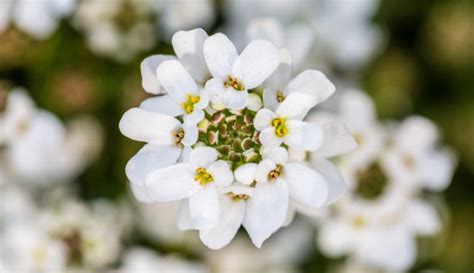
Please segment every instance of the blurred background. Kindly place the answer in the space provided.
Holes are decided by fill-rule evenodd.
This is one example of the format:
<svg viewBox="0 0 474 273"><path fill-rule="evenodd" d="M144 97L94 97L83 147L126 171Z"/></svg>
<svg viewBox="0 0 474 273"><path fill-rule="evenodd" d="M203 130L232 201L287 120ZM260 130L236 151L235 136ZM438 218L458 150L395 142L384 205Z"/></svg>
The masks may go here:
<svg viewBox="0 0 474 273"><path fill-rule="evenodd" d="M330 79L363 90L373 98L380 120L401 120L413 114L422 115L434 121L442 133L441 142L453 148L457 154L458 162L451 184L444 193L443 231L438 236L443 244L437 252L423 257L422 252L410 272L422 272L428 269L438 269L442 272L471 272L474 268L474 10L473 1L415 1L408 4L393 0L368 1L349 0L333 5L317 1L215 1L96 1L48 0L46 4L31 0L0 0L0 109L5 110L9 91L22 86L38 107L53 113L69 128L71 121L87 119L94 127L78 127L79 131L93 130L80 144L91 154L81 159L84 163L63 180L69 180L59 186L31 190L34 201L49 206L51 200L66 198L87 207L90 215L96 213L97 199L113 207L126 223L122 229L123 237L115 248L118 256L96 268L120 268L131 255L129 249L139 246L161 256L176 255L198 264L189 268L218 268L215 260L235 259L231 263L242 264L252 257L256 250L232 258L223 251L234 253L247 249L238 242L217 253L202 249L194 234L175 232L165 217L176 208L162 208L163 214L139 208L140 216L133 211L140 205L131 196L124 170L127 162L142 145L121 135L117 124L126 110L137 105L149 95L141 87L140 62L151 54L173 54L170 37L177 30L202 27L209 33L226 32L236 44L246 44L246 27L252 20L270 16L284 26L294 21L305 22L314 32L312 49L302 66L315 67L324 71ZM260 272L291 272L285 265L300 272L330 272L340 260L324 256L312 242L292 252L301 254L281 265L275 257L275 268ZM265 250L266 256L277 257L278 249L285 248L285 240L292 240L291 234L281 242L270 242ZM7 187L3 183L1 203L20 197L6 197ZM111 231L119 220L113 220L107 226ZM7 183L16 183L14 178L8 177ZM7 231L7 224L3 223L2 233ZM9 236L0 241L6 245Z"/></svg>

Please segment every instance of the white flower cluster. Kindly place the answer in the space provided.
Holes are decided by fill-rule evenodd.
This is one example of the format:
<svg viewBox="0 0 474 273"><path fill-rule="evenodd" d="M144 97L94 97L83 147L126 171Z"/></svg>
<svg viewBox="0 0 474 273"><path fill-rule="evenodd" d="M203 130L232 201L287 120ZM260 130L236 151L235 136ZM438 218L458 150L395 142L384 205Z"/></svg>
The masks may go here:
<svg viewBox="0 0 474 273"><path fill-rule="evenodd" d="M139 107L128 110L120 120L120 131L131 139L148 143L127 163L126 172L135 196L143 202L157 202L182 201L177 224L182 229L197 229L203 243L211 248L218 249L228 244L243 224L254 244L258 247L285 223L286 218L293 214L292 203L307 208L320 208L338 199L345 192L345 183L333 164L324 158L342 154L356 147L356 143L342 122L332 122L321 125L303 121L309 110L333 94L335 87L320 71L307 70L293 77L291 67L287 61L292 58L287 49L279 50L266 40L254 40L239 54L233 44L225 35L220 33L210 36L201 28L188 31L180 31L173 36L172 41L176 56L154 55L144 60L141 66L144 89L150 93L160 95L146 100ZM316 168L311 168L288 157L288 149L316 152L321 162Z"/></svg>
<svg viewBox="0 0 474 273"><path fill-rule="evenodd" d="M19 180L27 183L32 186L47 185L67 181L74 177L80 172L97 156L101 149L101 128L92 118L78 118L65 125L52 113L37 107L24 89L17 88L6 94L2 111L0 113L0 156L1 184L6 183L10 180Z"/></svg>
<svg viewBox="0 0 474 273"><path fill-rule="evenodd" d="M326 218L321 219L317 242L324 254L335 257L347 255L352 264L349 268L381 268L385 270L399 272L411 268L416 261L417 253L417 237L422 236L431 236L440 232L442 228L441 216L433 202L428 198L435 192L444 190L450 183L456 162L452 151L438 145L439 134L434 124L426 118L415 116L410 117L399 123L381 123L377 121L373 103L369 97L363 93L355 90L347 90L339 99L339 108L338 113L342 119L346 121L359 146L356 151L340 159L338 165L348 183L348 193L329 210ZM309 120L330 120L335 117L320 113L314 113L309 116ZM309 165L314 164L314 159L309 159Z"/></svg>
<svg viewBox="0 0 474 273"><path fill-rule="evenodd" d="M71 13L75 6L77 0L37 0L33 1L29 0L2 0L0 3L0 34L13 24L18 28L37 39L45 39L52 35L58 26L61 19Z"/></svg>

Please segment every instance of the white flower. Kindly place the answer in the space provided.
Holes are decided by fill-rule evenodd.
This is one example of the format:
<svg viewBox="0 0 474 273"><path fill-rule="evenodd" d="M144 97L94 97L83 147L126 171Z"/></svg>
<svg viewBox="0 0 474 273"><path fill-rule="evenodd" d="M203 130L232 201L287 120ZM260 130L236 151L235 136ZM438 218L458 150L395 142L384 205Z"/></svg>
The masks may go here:
<svg viewBox="0 0 474 273"><path fill-rule="evenodd" d="M204 44L204 54L207 65L213 78L207 82L205 88L209 91L211 102L218 105L223 105L230 109L241 110L247 105L249 99L248 90L255 88L261 84L277 68L279 61L277 49L268 41L258 40L251 42L239 56L233 44L224 34L218 33L208 38Z"/></svg>
<svg viewBox="0 0 474 273"><path fill-rule="evenodd" d="M193 150L190 154L189 159L189 163L182 163L153 171L146 178L145 184L151 195L158 201L163 202L179 200L189 198L188 202L191 222L194 228L199 229L208 228L217 224L219 217L219 206L217 188L227 186L231 184L233 180L233 175L227 162L222 160L217 160L218 154L216 150L208 147L201 147Z"/></svg>
<svg viewBox="0 0 474 273"><path fill-rule="evenodd" d="M5 0L0 2L0 33L3 32L12 22L17 27L37 39L45 39L52 35L57 28L61 18L69 14L73 9L76 3L76 0L39 0L35 1L23 0Z"/></svg>
<svg viewBox="0 0 474 273"><path fill-rule="evenodd" d="M269 147L279 146L283 143L292 148L313 151L319 148L322 142L323 136L323 131L319 125L302 121L308 112L317 102L316 98L300 93L294 93L286 98L278 107L275 112L265 108L260 110L255 117L255 128L260 131L259 139L264 146Z"/></svg>
<svg viewBox="0 0 474 273"><path fill-rule="evenodd" d="M284 101L277 107L275 113L262 104L262 84L273 72L280 62L278 50L267 41L258 40L250 43L240 56L228 38L221 33L210 37L201 29L184 32L179 32L173 36L173 46L180 61L171 56L151 56L141 63L144 88L150 93L159 94L166 90L169 94L145 100L141 105L126 112L120 123L122 133L132 139L148 143L127 163L126 172L135 196L142 202L156 202L181 201L178 222L179 229L197 229L203 242L211 248L218 249L229 243L243 224L256 246L261 247L262 243L283 225L289 213L289 202L298 202L312 210L331 203L340 197L345 191L345 183L335 167L321 157L343 153L354 141L342 123L318 125L302 121L311 108L331 95L335 88L320 72L307 70L288 83L284 82L281 88L286 88ZM304 151L322 151L315 167L294 162L286 155L291 147ZM207 91L212 105L207 107Z"/></svg>

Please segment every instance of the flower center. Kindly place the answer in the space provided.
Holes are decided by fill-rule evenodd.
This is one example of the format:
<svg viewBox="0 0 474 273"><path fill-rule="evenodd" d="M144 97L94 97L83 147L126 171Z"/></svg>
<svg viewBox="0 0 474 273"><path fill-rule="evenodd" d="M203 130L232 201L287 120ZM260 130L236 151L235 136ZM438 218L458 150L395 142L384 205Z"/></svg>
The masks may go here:
<svg viewBox="0 0 474 273"><path fill-rule="evenodd" d="M249 195L245 194L238 194L231 192L227 193L227 195L234 201L240 201L244 200L244 201L248 199L249 197Z"/></svg>
<svg viewBox="0 0 474 273"><path fill-rule="evenodd" d="M201 145L215 148L219 153L219 159L228 161L233 170L246 163L257 163L261 161L261 156L259 152L261 145L258 138L258 131L254 129L253 121L256 113L248 109L240 111L230 111L228 110L218 111L212 114L206 113L206 117L198 125L199 129L199 133L197 146Z"/></svg>
<svg viewBox="0 0 474 273"><path fill-rule="evenodd" d="M210 183L214 181L214 179L210 173L204 168L197 168L196 171L194 178L201 186L203 186Z"/></svg>
<svg viewBox="0 0 474 273"><path fill-rule="evenodd" d="M284 94L282 93L284 92L278 91L276 95L276 98L277 102L282 103L285 98Z"/></svg>
<svg viewBox="0 0 474 273"><path fill-rule="evenodd" d="M275 180L280 176L281 176L283 170L283 166L279 164L277 164L275 169L269 172L268 176L268 180L270 181L274 181Z"/></svg>
<svg viewBox="0 0 474 273"><path fill-rule="evenodd" d="M227 79L224 83L224 86L227 88L231 87L238 91L246 90L245 89L244 87L236 77L233 77L229 75L228 74Z"/></svg>
<svg viewBox="0 0 474 273"><path fill-rule="evenodd" d="M276 118L272 120L271 124L275 129L274 128L275 134L276 136L281 137L285 136L288 132L288 129L286 125L286 120L283 118Z"/></svg>
<svg viewBox="0 0 474 273"><path fill-rule="evenodd" d="M356 193L361 197L366 199L373 200L379 197L384 191L388 183L388 179L383 170L379 164L375 162L375 163L371 164L367 169L359 171L357 174L358 179L357 182Z"/></svg>
<svg viewBox="0 0 474 273"><path fill-rule="evenodd" d="M363 228L366 224L366 223L365 219L362 216L358 215L351 219L351 225L355 228L359 229Z"/></svg>
<svg viewBox="0 0 474 273"><path fill-rule="evenodd" d="M185 135L185 133L183 129L181 128L174 132L173 131L174 141L175 145L182 148L184 146L181 142Z"/></svg>
<svg viewBox="0 0 474 273"><path fill-rule="evenodd" d="M186 114L191 114L194 110L194 105L200 101L200 97L199 96L187 95L187 97L186 101L181 104L183 105L181 105Z"/></svg>

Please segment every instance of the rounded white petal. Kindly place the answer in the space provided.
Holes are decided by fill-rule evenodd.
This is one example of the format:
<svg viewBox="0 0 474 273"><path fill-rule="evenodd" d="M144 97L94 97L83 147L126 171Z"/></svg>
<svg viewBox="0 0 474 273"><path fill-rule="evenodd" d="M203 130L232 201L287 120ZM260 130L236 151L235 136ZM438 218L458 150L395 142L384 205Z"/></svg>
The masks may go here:
<svg viewBox="0 0 474 273"><path fill-rule="evenodd" d="M231 75L233 66L238 56L237 50L234 45L225 35L221 33L217 33L209 37L205 42L203 47L205 60L212 76L219 79L224 80L226 79L228 75Z"/></svg>
<svg viewBox="0 0 474 273"><path fill-rule="evenodd" d="M159 169L152 172L146 177L145 185L149 192L147 193L155 200L161 202L165 202L179 200L189 197L199 190L199 184L194 180L192 171L189 165L190 164L183 163Z"/></svg>
<svg viewBox="0 0 474 273"><path fill-rule="evenodd" d="M252 184L255 180L258 165L255 163L248 163L240 166L234 171L235 179L239 182L243 184L248 185Z"/></svg>
<svg viewBox="0 0 474 273"><path fill-rule="evenodd" d="M213 148L209 147L199 147L194 149L193 149L190 155L189 162L194 166L192 167L200 168L198 167L206 168L210 167L217 159L218 155L217 151Z"/></svg>
<svg viewBox="0 0 474 273"><path fill-rule="evenodd" d="M252 20L248 25L246 29L246 34L248 42L249 41L260 39L266 40L271 42L278 47L282 47L283 43L284 35L281 24L276 20L269 17L261 18Z"/></svg>
<svg viewBox="0 0 474 273"><path fill-rule="evenodd" d="M212 249L219 249L229 244L236 234L239 228L242 223L245 213L245 201L235 201L225 194L220 196L219 200L220 214L218 223L215 227L208 229L202 229L199 234L201 241L207 246Z"/></svg>
<svg viewBox="0 0 474 273"><path fill-rule="evenodd" d="M234 177L229 165L226 161L220 160L212 164L207 170L211 175L213 177L214 181L218 187L225 187L230 185L233 181Z"/></svg>
<svg viewBox="0 0 474 273"><path fill-rule="evenodd" d="M205 88L209 95L209 99L212 103L217 104L224 104L224 98L226 94L227 91L222 80L214 78L206 82Z"/></svg>
<svg viewBox="0 0 474 273"><path fill-rule="evenodd" d="M326 201L323 205L328 205L332 203L342 197L346 191L347 187L344 179L338 168L331 162L325 159L321 158L313 157L310 162L311 167L323 177L326 182L328 189L328 195Z"/></svg>
<svg viewBox="0 0 474 273"><path fill-rule="evenodd" d="M302 93L310 96L315 99L315 105L329 98L335 91L335 87L324 74L318 71L314 70L306 70L298 75L288 83L288 84L285 88L285 94L289 95L293 93Z"/></svg>
<svg viewBox="0 0 474 273"><path fill-rule="evenodd" d="M259 137L260 142L261 142L264 147L273 147L281 145L282 141L283 143L283 138L276 136L273 127L269 128L267 128L260 132Z"/></svg>
<svg viewBox="0 0 474 273"><path fill-rule="evenodd" d="M323 131L321 127L317 124L294 120L286 121L286 123L288 130L288 134L284 137L283 142L292 148L313 151L317 150L321 145L323 141Z"/></svg>
<svg viewBox="0 0 474 273"><path fill-rule="evenodd" d="M140 67L142 79L142 86L145 91L152 94L160 94L165 92L161 87L156 76L156 70L161 63L166 60L174 59L174 57L170 55L153 55L144 59L141 64Z"/></svg>
<svg viewBox="0 0 474 273"><path fill-rule="evenodd" d="M132 192L134 196L138 201L146 203L154 203L158 201L149 194L149 190L143 185L131 183L130 186Z"/></svg>
<svg viewBox="0 0 474 273"><path fill-rule="evenodd" d="M374 103L370 97L366 94L358 90L351 89L349 90L344 90L339 97L339 101L338 111L341 115L342 119L345 121L352 132L357 131L361 131L365 130L371 126L374 122L376 118L376 111Z"/></svg>
<svg viewBox="0 0 474 273"><path fill-rule="evenodd" d="M207 107L209 103L209 94L208 90L202 88L199 94L200 99L199 102L194 105L195 108L203 109Z"/></svg>
<svg viewBox="0 0 474 273"><path fill-rule="evenodd" d="M329 190L327 181L318 173L304 165L297 163L289 163L284 165L284 169L283 171L285 179L288 183L290 197L303 204L310 207L319 207L325 204L328 199Z"/></svg>
<svg viewBox="0 0 474 273"><path fill-rule="evenodd" d="M236 60L233 68L232 75L241 81L242 85L247 89L253 89L265 81L275 70L278 66L279 62L279 53L276 47L270 42L263 40L255 40L247 46Z"/></svg>
<svg viewBox="0 0 474 273"><path fill-rule="evenodd" d="M183 117L184 124L189 125L197 124L198 123L202 120L204 119L205 115L203 110L198 108L194 108L193 112L190 114L185 114Z"/></svg>
<svg viewBox="0 0 474 273"><path fill-rule="evenodd" d="M181 141L182 144L186 146L190 146L196 143L197 139L198 139L199 131L196 125L185 125L182 127L184 131L184 137Z"/></svg>
<svg viewBox="0 0 474 273"><path fill-rule="evenodd" d="M315 39L315 34L313 29L306 23L302 22L303 23L294 24L289 27L286 31L287 35L286 42L287 40L286 46L292 54L295 67L300 67L307 59L313 47Z"/></svg>
<svg viewBox="0 0 474 273"><path fill-rule="evenodd" d="M413 200L410 204L407 210L408 223L418 234L425 235L433 235L437 233L441 230L442 225L440 217L437 212L435 208L429 203L425 201L419 200Z"/></svg>
<svg viewBox="0 0 474 273"><path fill-rule="evenodd" d="M333 257L337 257L351 252L355 243L353 239L354 234L348 227L347 223L337 222L332 221L322 225L318 233L317 241L319 247L324 254Z"/></svg>
<svg viewBox="0 0 474 273"><path fill-rule="evenodd" d="M189 199L185 199L180 202L180 204L178 214L177 225L178 229L183 230L187 230L194 229L193 224L191 220L190 211Z"/></svg>
<svg viewBox="0 0 474 273"><path fill-rule="evenodd" d="M172 38L172 44L175 52L177 56L183 64L186 69L196 81L200 83L204 83L210 76L210 74L205 61L203 49L205 40L208 38L208 35L203 29L200 28L187 31L179 31L174 34Z"/></svg>
<svg viewBox="0 0 474 273"><path fill-rule="evenodd" d="M176 130L180 126L180 122L174 118L167 115L152 112L137 108L132 108L125 113L119 123L119 127L122 134L134 140L164 145L169 145L173 143L172 131Z"/></svg>
<svg viewBox="0 0 474 273"><path fill-rule="evenodd" d="M215 185L210 184L201 187L198 191L189 198L190 217L193 229L208 229L213 227L217 225L219 218L219 213L220 213L218 196Z"/></svg>
<svg viewBox="0 0 474 273"><path fill-rule="evenodd" d="M418 116L412 116L403 121L398 130L394 138L395 143L395 147L399 149L416 155L421 154L427 151L435 145L439 137L439 133L437 128L435 124L430 120L424 117Z"/></svg>
<svg viewBox="0 0 474 273"><path fill-rule="evenodd" d="M258 95L253 93L252 93L250 94L249 95L249 99L247 107L248 109L256 112L257 111L261 109L263 105L262 106L262 101Z"/></svg>
<svg viewBox="0 0 474 273"><path fill-rule="evenodd" d="M247 90L237 91L233 89L228 89L224 95L224 103L229 109L234 110L240 110L244 109L247 105L249 101L249 95Z"/></svg>
<svg viewBox="0 0 474 273"><path fill-rule="evenodd" d="M166 146L160 145L146 144L143 148L138 151L128 162L125 168L126 174L131 183L135 184L144 185L146 177L149 173L157 169L169 166L176 163L181 153L181 149L176 146Z"/></svg>
<svg viewBox="0 0 474 273"><path fill-rule="evenodd" d="M358 145L345 123L338 121L336 121L321 125L323 132L323 140L321 145L315 153L317 156L327 158L344 154L355 150Z"/></svg>
<svg viewBox="0 0 474 273"><path fill-rule="evenodd" d="M271 124L272 120L276 117L275 113L268 109L264 108L260 110L259 110L256 115L254 119L254 126L257 130L261 131L271 126Z"/></svg>
<svg viewBox="0 0 474 273"><path fill-rule="evenodd" d="M286 182L281 179L277 179L276 181L269 183L257 183L253 196L248 199L246 211L243 225L247 231L254 245L260 248L263 242L267 239L282 226L286 218L288 210L288 204L289 200L288 195L288 187Z"/></svg>
<svg viewBox="0 0 474 273"><path fill-rule="evenodd" d="M276 164L272 161L268 159L264 159L258 164L255 175L255 180L260 183L263 183L268 181L268 173L276 168Z"/></svg>
<svg viewBox="0 0 474 273"><path fill-rule="evenodd" d="M316 98L302 93L294 92L286 97L284 101L279 105L276 111L277 115L284 118L302 120L307 114L311 108L316 105Z"/></svg>
<svg viewBox="0 0 474 273"><path fill-rule="evenodd" d="M175 60L168 60L161 63L158 67L156 71L157 78L159 83L178 104L180 104L186 100L188 94L197 95L198 93L198 89L196 83L183 66L179 61Z"/></svg>
<svg viewBox="0 0 474 273"><path fill-rule="evenodd" d="M436 191L441 191L445 189L450 184L453 174L456 163L456 158L453 152L447 148L443 148L443 149L431 152L425 155L420 161L420 174L422 178L425 183L426 188Z"/></svg>
<svg viewBox="0 0 474 273"><path fill-rule="evenodd" d="M263 154L263 158L272 160L275 164L283 164L287 162L288 160L288 153L286 149L282 147L271 147L273 148L268 148L264 149Z"/></svg>
<svg viewBox="0 0 474 273"><path fill-rule="evenodd" d="M280 49L279 54L280 58L279 65L270 77L264 82L264 86L272 90L276 93L278 91L283 92L285 87L292 76L293 70L293 64L292 55L290 51L286 49ZM275 110L276 108L270 108Z"/></svg>
<svg viewBox="0 0 474 273"><path fill-rule="evenodd" d="M164 114L175 117L183 114L183 110L181 106L173 99L168 95L162 95L164 96L160 96L151 98L145 100L140 104L140 108L149 111Z"/></svg>

